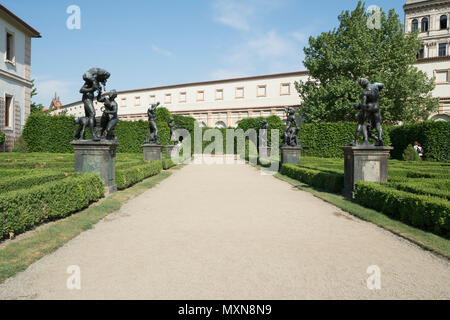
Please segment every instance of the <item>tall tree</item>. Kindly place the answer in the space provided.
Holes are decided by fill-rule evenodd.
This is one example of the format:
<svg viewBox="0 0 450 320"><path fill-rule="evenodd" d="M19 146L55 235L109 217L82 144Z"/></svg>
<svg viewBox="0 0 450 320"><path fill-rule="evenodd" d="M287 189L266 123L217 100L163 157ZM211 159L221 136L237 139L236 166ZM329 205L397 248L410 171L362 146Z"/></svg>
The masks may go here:
<svg viewBox="0 0 450 320"><path fill-rule="evenodd" d="M42 111L44 108L45 107L41 104L37 104L37 103L32 101L30 107L30 112L31 114L37 112L42 112ZM31 99L38 94L37 92L37 88L35 87L34 80L32 80L31 95Z"/></svg>
<svg viewBox="0 0 450 320"><path fill-rule="evenodd" d="M433 79L429 79L425 73L418 70L413 64L416 60L421 44L418 33L405 34L403 26L398 16L392 8L388 14L380 10L377 15L366 10L365 3L359 1L354 11L343 11L338 17L340 25L331 31L323 33L316 38L310 37L309 44L304 50L306 56L304 63L310 73L310 78L305 82L300 81L296 83L297 90L303 101L303 114L306 122L354 121L356 112L353 107L354 103L360 99L361 89L356 83L359 78L363 77L372 82L381 82L385 84L380 103L383 118L389 123L408 122L428 118L429 114L438 109L438 99L433 98L431 93L435 86Z"/></svg>

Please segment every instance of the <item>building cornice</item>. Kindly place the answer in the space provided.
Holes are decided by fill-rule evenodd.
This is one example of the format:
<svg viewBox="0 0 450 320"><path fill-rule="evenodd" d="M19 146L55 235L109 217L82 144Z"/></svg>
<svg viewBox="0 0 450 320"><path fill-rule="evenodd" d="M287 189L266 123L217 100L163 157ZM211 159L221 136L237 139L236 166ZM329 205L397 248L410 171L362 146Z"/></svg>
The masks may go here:
<svg viewBox="0 0 450 320"><path fill-rule="evenodd" d="M41 36L40 32L35 29L28 24L9 10L7 8L0 4L0 14L9 18L13 21L23 30L32 37L35 38L41 38Z"/></svg>
<svg viewBox="0 0 450 320"><path fill-rule="evenodd" d="M418 2L409 4L405 4L403 7L405 12L408 11L413 10L430 8L434 7L438 5L450 5L450 0L426 0Z"/></svg>
<svg viewBox="0 0 450 320"><path fill-rule="evenodd" d="M450 55L446 56L438 57L433 57L417 59L417 62L415 63L425 63L429 62L444 61L450 61Z"/></svg>
<svg viewBox="0 0 450 320"><path fill-rule="evenodd" d="M0 69L0 77L4 77L10 80L12 80L21 84L27 87L31 88L33 84L31 83L33 82L24 78L11 73Z"/></svg>

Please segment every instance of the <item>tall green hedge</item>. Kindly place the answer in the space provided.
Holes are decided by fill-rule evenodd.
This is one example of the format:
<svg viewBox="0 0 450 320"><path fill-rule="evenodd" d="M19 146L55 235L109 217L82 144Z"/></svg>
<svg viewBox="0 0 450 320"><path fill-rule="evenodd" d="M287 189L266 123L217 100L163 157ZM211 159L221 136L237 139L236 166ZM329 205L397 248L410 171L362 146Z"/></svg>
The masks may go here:
<svg viewBox="0 0 450 320"><path fill-rule="evenodd" d="M424 160L429 161L450 162L450 122L442 122L426 121L423 122L398 126L391 128L390 135L394 149L391 153L391 156L396 159L402 159L402 155L407 146L414 143L416 141L420 143L424 150Z"/></svg>
<svg viewBox="0 0 450 320"><path fill-rule="evenodd" d="M3 143L5 142L5 134L4 132L0 132L0 146L4 144Z"/></svg>
<svg viewBox="0 0 450 320"><path fill-rule="evenodd" d="M304 152L305 155L310 156L328 158L343 158L343 152L340 147L348 145L354 138L356 127L356 123L348 122L337 122L335 123L326 123L304 124L300 125L300 129L299 136L302 146L306 146L310 149ZM251 128L258 129L258 120L265 119L268 121L269 127L269 133L271 129L278 129L280 132L280 139L283 134L284 126L281 120L278 116L271 116L267 118L245 119L239 122L238 127L243 129L244 131ZM389 127L384 126L383 138L386 145L390 145Z"/></svg>
<svg viewBox="0 0 450 320"><path fill-rule="evenodd" d="M36 113L29 116L24 129L23 136L30 152L70 153L72 153L73 149L70 143L74 138L74 134L77 127L74 123L74 117L68 116L52 116L42 113ZM143 151L141 147L145 140L149 128L148 121L138 121L134 122L128 121L119 121L116 128L115 133L120 144L117 150L120 153L138 153ZM158 108L156 112L157 116L157 124L159 131L160 141L163 145L167 145L169 137L168 119L172 116L167 108ZM178 128L184 128L192 133L195 120L194 118L176 115L175 122ZM89 137L89 130L87 129L87 137Z"/></svg>

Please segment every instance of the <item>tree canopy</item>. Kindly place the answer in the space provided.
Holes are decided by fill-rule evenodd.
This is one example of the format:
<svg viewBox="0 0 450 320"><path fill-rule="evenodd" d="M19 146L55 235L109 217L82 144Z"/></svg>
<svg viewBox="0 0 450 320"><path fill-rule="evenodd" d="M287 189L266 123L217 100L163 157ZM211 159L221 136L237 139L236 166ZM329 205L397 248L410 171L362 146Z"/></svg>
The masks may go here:
<svg viewBox="0 0 450 320"><path fill-rule="evenodd" d="M403 25L393 8L387 14L381 10L377 13L366 10L365 3L359 1L355 9L342 12L338 17L340 25L329 32L325 32L315 38L310 36L309 47L304 48L305 56L304 64L310 73L308 81L295 83L297 90L303 101L302 113L306 122L354 121L356 112L353 107L354 103L359 101L362 89L357 84L357 80L362 77L372 82L381 82L385 84L380 103L382 115L387 123L409 122L428 118L430 113L438 109L438 99L432 97L432 91L435 87L434 80L412 65L416 62L421 45L417 32L405 34Z"/></svg>

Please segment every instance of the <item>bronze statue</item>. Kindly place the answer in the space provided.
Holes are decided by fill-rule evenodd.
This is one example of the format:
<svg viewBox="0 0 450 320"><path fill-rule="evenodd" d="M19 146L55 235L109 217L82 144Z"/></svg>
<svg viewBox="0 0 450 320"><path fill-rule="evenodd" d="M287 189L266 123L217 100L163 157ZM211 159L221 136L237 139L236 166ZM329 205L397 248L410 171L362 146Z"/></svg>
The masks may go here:
<svg viewBox="0 0 450 320"><path fill-rule="evenodd" d="M384 88L384 84L380 83L375 83L371 84L366 78L362 78L358 80L358 84L363 88L361 99L361 103L355 104L355 109L360 110L359 114L357 116L357 121L358 123L355 135L355 140L349 145L357 147L359 136L362 132L364 139L362 145L370 145L369 138L375 139L375 146L384 146L382 135L382 119L379 104L380 93ZM379 135L377 136L371 131L375 128Z"/></svg>
<svg viewBox="0 0 450 320"><path fill-rule="evenodd" d="M299 145L298 132L299 134L300 129L298 125L301 121L301 119L296 115L296 111L295 108L291 107L286 107L285 110L287 117L286 125L283 136L282 137L283 141L282 146L298 147Z"/></svg>
<svg viewBox="0 0 450 320"><path fill-rule="evenodd" d="M175 141L173 141L174 127L174 118L172 117L170 117L168 121L168 125L170 130L169 137L168 145L171 145L172 141L175 143Z"/></svg>
<svg viewBox="0 0 450 320"><path fill-rule="evenodd" d="M86 140L85 134L85 130L86 128L89 124L89 118L87 117L82 117L80 118L75 118L75 124L77 124L79 125L75 134L75 138L78 140Z"/></svg>
<svg viewBox="0 0 450 320"><path fill-rule="evenodd" d="M157 118L156 113L156 109L160 104L159 102L150 106L147 112L149 124L149 132L146 138L145 143L148 144L160 144L159 139L159 135L157 126L156 122Z"/></svg>
<svg viewBox="0 0 450 320"><path fill-rule="evenodd" d="M101 120L101 132L100 137L104 137L108 140L115 140L116 138L114 134L114 130L119 120L118 115L118 105L115 99L117 96L117 90L111 90L110 92L104 95L100 95L96 98L98 102L104 103L102 110L103 112Z"/></svg>
<svg viewBox="0 0 450 320"><path fill-rule="evenodd" d="M265 147L270 147L270 141L268 141L268 136L267 138L268 132L268 128L269 126L267 120L259 120L259 129L261 130L265 130L262 132L264 133L260 135L261 139L260 140L261 145Z"/></svg>
<svg viewBox="0 0 450 320"><path fill-rule="evenodd" d="M96 141L100 141L100 138L98 138L94 129L95 128L96 120L95 121L96 114L94 104L95 92L99 92L99 95L101 95L101 85L106 86L106 83L110 76L110 73L105 70L98 68L91 68L83 75L83 79L85 83L79 92L83 94L82 100L84 104L85 115L89 120L89 128L91 132L92 136L92 140Z"/></svg>

